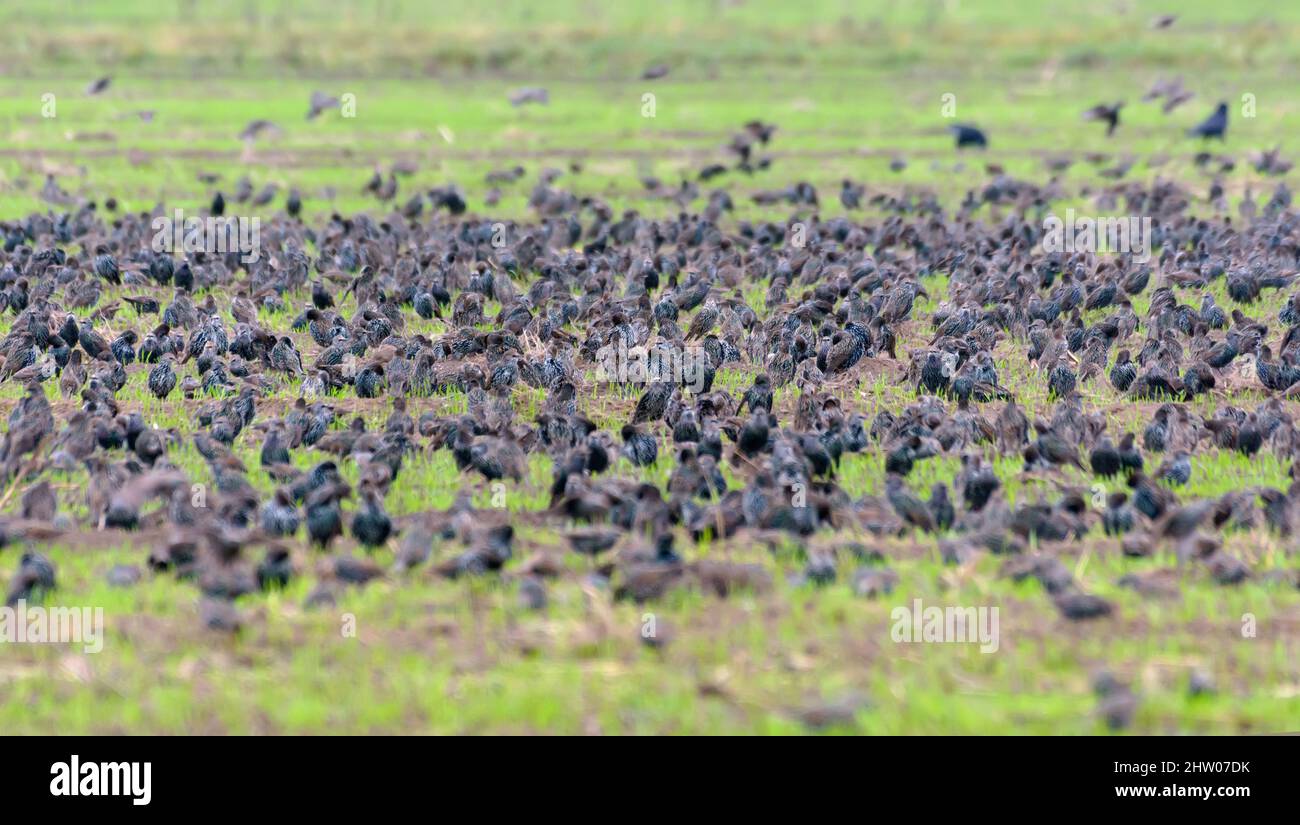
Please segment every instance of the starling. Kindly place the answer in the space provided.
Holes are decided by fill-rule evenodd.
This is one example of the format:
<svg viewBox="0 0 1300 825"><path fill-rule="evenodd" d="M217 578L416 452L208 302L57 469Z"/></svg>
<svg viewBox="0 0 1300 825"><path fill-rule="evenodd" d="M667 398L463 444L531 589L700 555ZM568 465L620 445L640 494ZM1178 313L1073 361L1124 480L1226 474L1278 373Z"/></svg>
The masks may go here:
<svg viewBox="0 0 1300 825"><path fill-rule="evenodd" d="M1191 477L1192 468L1189 454L1185 451L1180 451L1162 465L1157 472L1157 477L1175 486L1181 486L1187 484Z"/></svg>
<svg viewBox="0 0 1300 825"><path fill-rule="evenodd" d="M150 391L156 398L163 400L167 398L176 386L177 378L172 366L174 362L174 356L168 354L150 370L148 378L148 387Z"/></svg>
<svg viewBox="0 0 1300 825"><path fill-rule="evenodd" d="M886 476L886 495L891 505L899 517L910 526L918 528L926 532L933 532L936 526L933 514L917 496L905 488L901 477L891 474Z"/></svg>
<svg viewBox="0 0 1300 825"><path fill-rule="evenodd" d="M620 432L624 442L621 454L638 467L652 466L657 462L658 452L658 444L654 437L641 431L638 427L632 424L625 424Z"/></svg>
<svg viewBox="0 0 1300 825"><path fill-rule="evenodd" d="M656 382L651 384L638 400L631 424L637 424L662 420L668 404L674 393L675 385L668 382Z"/></svg>
<svg viewBox="0 0 1300 825"><path fill-rule="evenodd" d="M43 600L48 593L56 589L56 577L54 565L44 556L34 551L26 551L20 558L18 571L11 583L6 600L6 606L13 607L20 601L35 602Z"/></svg>
<svg viewBox="0 0 1300 825"><path fill-rule="evenodd" d="M1108 495L1107 506L1103 513L1102 520L1104 532L1108 535L1122 535L1133 529L1134 523L1133 509L1127 504L1128 495L1121 490Z"/></svg>
<svg viewBox="0 0 1300 825"><path fill-rule="evenodd" d="M351 524L351 532L358 542L369 549L382 546L393 532L392 520L383 509L378 491L368 488L362 491L361 507L355 512Z"/></svg>
<svg viewBox="0 0 1300 825"><path fill-rule="evenodd" d="M1113 610L1112 605L1101 597L1073 590L1069 590L1056 596L1054 601L1062 616L1072 621L1081 621L1104 617L1110 615Z"/></svg>
<svg viewBox="0 0 1300 825"><path fill-rule="evenodd" d="M932 488L928 506L937 529L942 531L951 528L955 517L954 508L950 500L948 486L942 482L936 482Z"/></svg>
<svg viewBox="0 0 1300 825"><path fill-rule="evenodd" d="M1123 100L1112 104L1100 104L1091 108L1084 113L1084 119L1102 121L1107 124L1106 136L1111 137L1119 124L1119 117L1120 111L1124 105Z"/></svg>
<svg viewBox="0 0 1300 825"><path fill-rule="evenodd" d="M744 394L738 412L744 410L747 406L751 411L761 408L770 415L772 410L773 398L773 392L768 375L764 373L759 373L751 386Z"/></svg>
<svg viewBox="0 0 1300 825"><path fill-rule="evenodd" d="M1091 449L1089 457L1093 473L1099 477L1110 478L1119 474L1122 467L1119 451L1108 437L1104 437Z"/></svg>
<svg viewBox="0 0 1300 825"><path fill-rule="evenodd" d="M1127 392L1137 376L1137 369L1131 360L1131 356L1128 350L1121 350L1118 354L1116 362L1109 372L1110 383L1120 393Z"/></svg>
<svg viewBox="0 0 1300 825"><path fill-rule="evenodd" d="M267 503L262 507L261 520L262 529L268 534L274 536L293 536L297 531L300 523L300 519L297 508L293 503L290 492L283 488L278 488Z"/></svg>
<svg viewBox="0 0 1300 825"><path fill-rule="evenodd" d="M976 127L969 125L957 124L948 127L948 131L955 137L956 148L961 149L969 147L974 147L982 149L987 148L987 139L983 131Z"/></svg>
<svg viewBox="0 0 1300 825"><path fill-rule="evenodd" d="M350 493L346 484L340 483L328 485L311 493L306 502L306 520L309 536L318 549L325 550L333 539L343 533L342 518L339 506L339 500Z"/></svg>
<svg viewBox="0 0 1300 825"><path fill-rule="evenodd" d="M263 591L279 590L287 587L293 575L293 569L289 551L283 546L276 545L268 548L265 556L257 567L256 572L258 587Z"/></svg>

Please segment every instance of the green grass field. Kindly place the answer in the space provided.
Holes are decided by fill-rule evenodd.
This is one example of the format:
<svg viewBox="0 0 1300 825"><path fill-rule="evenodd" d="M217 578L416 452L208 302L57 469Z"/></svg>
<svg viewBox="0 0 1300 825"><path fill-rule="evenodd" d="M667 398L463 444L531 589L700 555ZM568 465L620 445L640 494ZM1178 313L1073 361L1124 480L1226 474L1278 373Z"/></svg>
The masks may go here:
<svg viewBox="0 0 1300 825"><path fill-rule="evenodd" d="M1200 147L1182 133L1225 99L1234 117L1224 152L1238 163L1223 179L1231 209L1247 194L1263 203L1279 182L1252 169L1248 154L1281 145L1300 128L1300 7L1257 0L1182 2L1172 31L1151 31L1148 21L1171 8L1147 2L1064 3L680 0L606 3L583 0L364 3L339 0L214 4L127 1L14 4L0 13L9 46L0 60L0 221L57 208L39 195L48 174L74 198L116 198L122 211L201 207L242 177L281 188L270 207L233 206L228 215L272 215L296 186L308 221L360 211L384 216L416 192L455 182L477 216L529 219L528 193L542 168L561 169L560 187L644 214L675 215L673 201L644 199L638 179L652 174L671 186L724 156L729 137L751 118L777 123L769 170L722 178L738 207L728 221L790 219L791 208L754 205L749 195L806 179L819 189L822 217L844 214L835 196L843 177L866 183L868 194L934 190L950 212L1000 164L1011 177L1046 182L1049 158L1070 157L1061 205L1089 206L1100 166L1132 158L1128 180L1175 179L1203 200L1214 176L1193 159ZM1296 542L1259 531L1228 533L1226 549L1251 564L1254 578L1233 588L1215 583L1202 567L1178 568L1179 593L1155 599L1118 585L1122 576L1178 565L1171 552L1133 560L1096 527L1086 541L1054 549L1089 590L1116 603L1115 617L1081 625L1059 618L1041 585L999 577L1002 557L946 566L933 537L858 538L899 574L893 593L869 600L851 592L858 560L842 535L710 541L688 548L692 557L754 563L770 573L771 587L721 598L685 589L649 606L614 601L587 577L589 566L539 514L548 507L549 460L534 455L526 481L508 485L504 508L520 523L516 554L554 554L565 566L542 613L521 606L516 575L447 581L426 570L339 592L337 607L305 609L321 557L294 555L301 574L285 592L240 601L246 627L234 638L201 627L194 585L161 575L124 590L104 581L114 564L140 564L162 534L113 534L41 548L59 565L58 604L103 606L108 630L101 654L70 647L0 644L0 733L1027 733L1103 734L1091 681L1102 668L1123 676L1141 699L1130 733L1267 733L1300 729L1300 591L1281 574L1297 572ZM894 644L890 611L917 598L934 605L999 606L1001 649L985 655L974 645ZM449 507L463 489L490 510L492 490L443 451L410 459L385 504L394 518ZM867 418L917 400L900 378L908 350L930 341L929 318L948 289L939 273L900 339L901 360L834 391ZM1251 459L1226 451L1200 451L1183 500L1262 485L1286 488L1290 463L1266 451ZM137 364L118 400L156 426L190 433L192 409L177 395L155 402ZM1044 383L1013 341L994 351L1003 380L1030 413L1050 410ZM1087 408L1106 411L1112 436L1143 428L1155 405L1131 405L1101 379L1082 388ZM1052 478L1020 473L1019 458L995 463L1013 503L1095 480L1074 470ZM875 446L844 461L836 480L854 498L884 491L883 452ZM957 121L979 124L991 137L987 153L956 156L941 108L945 94L955 95ZM1168 116L1138 99L1156 79L1181 75L1197 97ZM386 206L361 190L372 169L403 161L417 167ZM1227 403L1252 409L1268 396L1247 380L1190 404L1202 416ZM356 117L304 118L312 90L356 95ZM795 581L811 550L837 553L838 581L821 588ZM584 397L585 413L616 432L633 398ZM922 462L907 482L922 494L960 469L954 457ZM1116 138L1080 117L1094 103L1128 100ZM260 492L275 485L258 467L259 434L247 430L234 447ZM487 209L485 173L519 164L529 173ZM84 517L84 472L55 478L62 510ZM506 95L523 85L548 88L551 105L513 108ZM235 136L253 119L273 120L283 133L248 146ZM206 465L189 442L169 457L193 478L206 478ZM412 413L463 411L464 396L412 400ZM1270 291L1246 312L1273 325L1286 294ZM383 427L389 403L347 400L373 426ZM640 471L621 459L613 472L664 484L671 467ZM756 369L720 373L717 386L743 393ZM1212 675L1217 693L1192 697L1187 684L1194 670ZM513 398L521 420L531 420L540 398L524 387ZM658 648L642 644L641 629L651 618L668 640ZM638 80L644 67L661 60L673 68L663 80ZM24 390L0 384L0 408L7 414ZM9 576L19 550L0 548L0 571ZM111 73L105 93L87 98L86 84ZM1210 291L1226 309L1236 308L1219 281ZM1178 290L1180 300L1199 306L1200 291ZM1254 96L1254 117L1241 117L1244 95ZM644 94L654 94L654 117L644 117ZM435 560L462 548L436 544ZM1242 637L1248 613L1258 634Z"/></svg>

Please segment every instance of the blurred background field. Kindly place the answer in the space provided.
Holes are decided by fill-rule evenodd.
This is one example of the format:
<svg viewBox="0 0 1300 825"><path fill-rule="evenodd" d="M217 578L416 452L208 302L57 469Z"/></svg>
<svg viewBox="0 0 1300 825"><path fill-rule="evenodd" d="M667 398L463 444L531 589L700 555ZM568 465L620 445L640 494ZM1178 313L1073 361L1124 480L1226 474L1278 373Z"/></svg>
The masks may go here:
<svg viewBox="0 0 1300 825"><path fill-rule="evenodd" d="M1238 113L1243 94L1255 95L1256 118L1233 118L1233 147L1268 149L1300 126L1293 83L1300 43L1300 6L1262 2L1179 4L1180 20L1172 30L1153 30L1149 22L1169 9L1157 3L841 2L594 2L368 3L319 0L221 4L129 1L118 3L50 2L7 6L0 14L11 46L0 60L0 127L7 136L0 159L1 208L9 217L37 208L45 174L54 174L65 190L112 192L129 209L205 203L212 191L197 175L220 170L225 189L239 176L301 188L309 214L374 205L360 190L370 167L401 161L418 164L419 173L401 181L398 203L417 188L456 182L475 203L487 171L523 162L534 168L582 163L583 174L565 184L624 207L645 175L670 183L724 157L723 147L741 123L756 118L779 124L770 170L739 181L740 193L804 179L823 189L848 176L899 189L911 184L961 192L981 179L956 173L940 107L943 94L955 95L957 121L978 124L990 134L990 152L967 165L995 162L1013 176L1041 176L1044 161L1057 153L1104 151L1142 163L1151 154L1170 155L1162 175L1192 175L1193 144L1181 136L1222 98ZM1137 100L1154 81L1181 75L1197 96L1170 115ZM1122 140L1109 141L1079 114L1097 102L1127 99ZM306 122L307 100L316 90L356 96L356 118L330 112ZM527 181L503 189L498 215L525 216ZM551 105L512 107L507 94L525 85L547 88ZM282 132L248 147L236 135L257 118L275 122ZM86 84L103 75L114 79L107 92L87 98ZM671 67L667 78L638 79L654 63ZM54 94L57 116L42 117L44 94ZM645 93L655 94L655 117L642 116ZM896 156L909 162L899 174L888 169ZM1063 177L1093 172L1080 163Z"/></svg>

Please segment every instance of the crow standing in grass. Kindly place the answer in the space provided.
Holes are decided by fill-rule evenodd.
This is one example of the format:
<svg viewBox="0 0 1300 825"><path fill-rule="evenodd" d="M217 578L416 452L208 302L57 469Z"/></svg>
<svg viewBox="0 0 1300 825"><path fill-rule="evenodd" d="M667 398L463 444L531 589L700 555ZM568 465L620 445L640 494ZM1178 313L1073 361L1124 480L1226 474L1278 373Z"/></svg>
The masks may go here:
<svg viewBox="0 0 1300 825"><path fill-rule="evenodd" d="M1197 137L1204 139L1217 138L1222 141L1226 139L1226 131L1228 124L1228 107L1226 102L1220 102L1213 113L1199 124L1188 131L1188 136Z"/></svg>

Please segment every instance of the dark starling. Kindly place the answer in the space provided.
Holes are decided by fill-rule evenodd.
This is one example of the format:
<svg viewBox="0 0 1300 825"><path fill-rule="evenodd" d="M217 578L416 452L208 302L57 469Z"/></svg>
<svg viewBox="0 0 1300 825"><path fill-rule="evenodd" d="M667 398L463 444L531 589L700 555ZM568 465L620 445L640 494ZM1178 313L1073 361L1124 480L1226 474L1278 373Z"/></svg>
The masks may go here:
<svg viewBox="0 0 1300 825"><path fill-rule="evenodd" d="M701 308L694 318L685 336L687 340L702 338L710 333L716 325L721 315L720 310L711 300Z"/></svg>
<svg viewBox="0 0 1300 825"><path fill-rule="evenodd" d="M535 576L529 575L522 578L519 585L518 596L520 605L523 609L531 611L541 611L546 609L548 602L546 587L542 580Z"/></svg>
<svg viewBox="0 0 1300 825"><path fill-rule="evenodd" d="M886 496L892 506L899 517L910 526L915 527L927 532L933 532L936 528L934 517L930 511L920 499L906 488L901 477L891 474L886 476Z"/></svg>
<svg viewBox="0 0 1300 825"><path fill-rule="evenodd" d="M1162 407L1144 429L1143 438L1143 446L1148 450L1155 452L1164 452L1169 434L1168 427L1168 413Z"/></svg>
<svg viewBox="0 0 1300 825"><path fill-rule="evenodd" d="M760 406L749 418L739 431L737 439L737 448L742 455L749 457L755 456L768 449L770 433L770 423L766 412Z"/></svg>
<svg viewBox="0 0 1300 825"><path fill-rule="evenodd" d="M200 603L200 621L206 629L227 633L236 633L242 628L242 620L239 613L232 602L225 599L204 597Z"/></svg>
<svg viewBox="0 0 1300 825"><path fill-rule="evenodd" d="M347 484L329 484L315 491L308 497L306 505L306 520L309 536L319 549L325 550L333 539L343 533L342 517L339 506L339 499L348 494Z"/></svg>
<svg viewBox="0 0 1300 825"><path fill-rule="evenodd" d="M1157 471L1157 477L1175 486L1185 485L1190 479L1192 470L1189 453L1180 450L1175 456L1165 462Z"/></svg>
<svg viewBox="0 0 1300 825"><path fill-rule="evenodd" d="M625 424L620 432L624 442L622 454L637 467L653 466L656 462L658 454L658 444L654 437L641 431L637 426L630 424Z"/></svg>
<svg viewBox="0 0 1300 825"><path fill-rule="evenodd" d="M189 292L193 290L194 286L194 277L188 261L183 261L181 265L175 268L173 278L173 282L176 288L184 292ZM220 214L215 211L214 214Z"/></svg>
<svg viewBox="0 0 1300 825"><path fill-rule="evenodd" d="M833 584L837 577L837 571L833 554L820 552L811 552L803 573L805 580L816 586L825 586Z"/></svg>
<svg viewBox="0 0 1300 825"><path fill-rule="evenodd" d="M1072 621L1081 621L1104 617L1110 615L1113 611L1112 605L1100 597L1075 590L1069 590L1054 597L1054 601L1062 616Z"/></svg>
<svg viewBox="0 0 1300 825"><path fill-rule="evenodd" d="M121 588L131 587L139 583L143 576L141 569L134 565L119 564L111 568L106 575L106 580L109 586Z"/></svg>
<svg viewBox="0 0 1300 825"><path fill-rule="evenodd" d="M1119 117L1120 111L1124 105L1123 100L1110 105L1100 104L1091 108L1084 113L1084 119L1102 121L1107 124L1106 137L1112 136L1119 123Z"/></svg>
<svg viewBox="0 0 1300 825"><path fill-rule="evenodd" d="M1051 369L1048 377L1049 397L1054 398L1063 398L1068 396L1076 389L1077 377L1065 362L1060 362Z"/></svg>
<svg viewBox="0 0 1300 825"><path fill-rule="evenodd" d="M1153 520L1160 518L1168 507L1169 497L1169 491L1156 487L1151 480L1139 472L1130 477L1129 485L1134 490L1132 500L1134 508Z"/></svg>
<svg viewBox="0 0 1300 825"><path fill-rule="evenodd" d="M56 589L56 580L55 567L46 557L35 551L26 551L20 557L18 571L11 583L6 600L6 606L15 607L19 601L32 602L42 601L48 593Z"/></svg>
<svg viewBox="0 0 1300 825"><path fill-rule="evenodd" d="M1136 366L1131 360L1131 356L1128 350L1121 350L1118 354L1116 362L1109 372L1110 382L1119 393L1127 392L1137 376Z"/></svg>
<svg viewBox="0 0 1300 825"><path fill-rule="evenodd" d="M283 546L276 545L268 548L265 556L256 569L256 574L259 588L263 591L279 590L287 587L294 573L289 551Z"/></svg>
<svg viewBox="0 0 1300 825"><path fill-rule="evenodd" d="M1131 530L1134 524L1134 517L1132 508L1127 504L1127 494L1121 491L1117 491L1108 496L1106 509L1103 513L1102 520L1104 531L1107 535L1121 535Z"/></svg>
<svg viewBox="0 0 1300 825"><path fill-rule="evenodd" d="M147 384L152 394L159 399L165 399L176 386L177 380L172 364L174 359L169 353L162 361L154 366L150 371Z"/></svg>
<svg viewBox="0 0 1300 825"><path fill-rule="evenodd" d="M954 509L949 497L949 491L947 485L942 482L936 482L932 488L928 506L933 518L936 528L941 531L948 530L952 526L955 516Z"/></svg>
<svg viewBox="0 0 1300 825"><path fill-rule="evenodd" d="M1109 673L1103 673L1095 680L1094 691L1098 697L1098 713L1110 729L1116 731L1129 727L1136 713L1138 704L1137 699L1129 687L1121 683Z"/></svg>
<svg viewBox="0 0 1300 825"><path fill-rule="evenodd" d="M969 147L987 148L987 138L981 130L971 125L957 124L948 127L948 131L955 137L956 148L961 149Z"/></svg>
<svg viewBox="0 0 1300 825"><path fill-rule="evenodd" d="M334 306L334 300L331 295L320 280L313 280L311 293L314 306L319 310L325 310Z"/></svg>
<svg viewBox="0 0 1300 825"><path fill-rule="evenodd" d="M965 475L962 490L963 499L967 508L973 512L981 511L992 496L1002 484L991 467L980 463Z"/></svg>
<svg viewBox="0 0 1300 825"><path fill-rule="evenodd" d="M119 267L114 257L110 254L98 254L94 260L94 270L96 275L114 285L121 285L120 271Z"/></svg>
<svg viewBox="0 0 1300 825"><path fill-rule="evenodd" d="M850 180L846 179L842 181L842 186L840 194L840 201L846 210L855 210L861 207L861 198L863 194L863 187L854 185Z"/></svg>
<svg viewBox="0 0 1300 825"><path fill-rule="evenodd" d="M108 342L91 327L88 322L80 327L78 334L81 346L92 359L111 361L115 359Z"/></svg>
<svg viewBox="0 0 1300 825"><path fill-rule="evenodd" d="M678 444L686 442L697 443L700 439L700 430L694 412L686 408L681 414L674 425L672 434L674 443Z"/></svg>
<svg viewBox="0 0 1300 825"><path fill-rule="evenodd" d="M1228 325L1228 318L1222 309L1216 305L1213 295L1206 293L1203 297L1202 306L1199 315L1201 320L1213 329L1225 329Z"/></svg>
<svg viewBox="0 0 1300 825"><path fill-rule="evenodd" d="M381 364L372 364L365 367L357 373L354 382L354 390L359 398L374 398L379 397L384 386L384 370Z"/></svg>
<svg viewBox="0 0 1300 825"><path fill-rule="evenodd" d="M565 535L573 550L580 554L594 557L613 548L622 534L617 530L598 528L593 528L584 530L572 531Z"/></svg>
<svg viewBox="0 0 1300 825"><path fill-rule="evenodd" d="M651 384L639 399L633 415L632 424L637 424L662 420L668 404L674 393L675 385L668 382L656 382Z"/></svg>
<svg viewBox="0 0 1300 825"><path fill-rule="evenodd" d="M1250 575L1250 568L1242 560L1220 551L1209 558L1206 563L1215 582L1222 585L1236 585L1246 580Z"/></svg>
<svg viewBox="0 0 1300 825"><path fill-rule="evenodd" d="M291 339L287 336L281 336L271 350L269 356L270 365L273 369L295 375L303 375L303 369L301 357L295 348Z"/></svg>
<svg viewBox="0 0 1300 825"><path fill-rule="evenodd" d="M1108 437L1102 437L1090 452L1090 463L1094 474L1104 478L1114 477L1120 473L1122 466L1119 452Z"/></svg>
<svg viewBox="0 0 1300 825"><path fill-rule="evenodd" d="M361 505L354 514L351 524L351 531L355 539L368 549L383 546L393 531L392 521L383 508L381 498L375 489L363 489Z"/></svg>
<svg viewBox="0 0 1300 825"><path fill-rule="evenodd" d="M261 521L262 529L271 536L290 536L296 533L300 523L300 518L297 508L293 503L290 493L285 488L278 488L270 500L262 507Z"/></svg>
<svg viewBox="0 0 1300 825"><path fill-rule="evenodd" d="M22 518L45 522L52 522L57 512L57 498L53 489L48 481L41 481L28 489L21 497L21 510Z"/></svg>
<svg viewBox="0 0 1300 825"><path fill-rule="evenodd" d="M751 386L744 394L738 412L742 411L747 407L752 411L761 407L766 413L771 414L773 400L773 392L768 375L764 373L759 373Z"/></svg>

